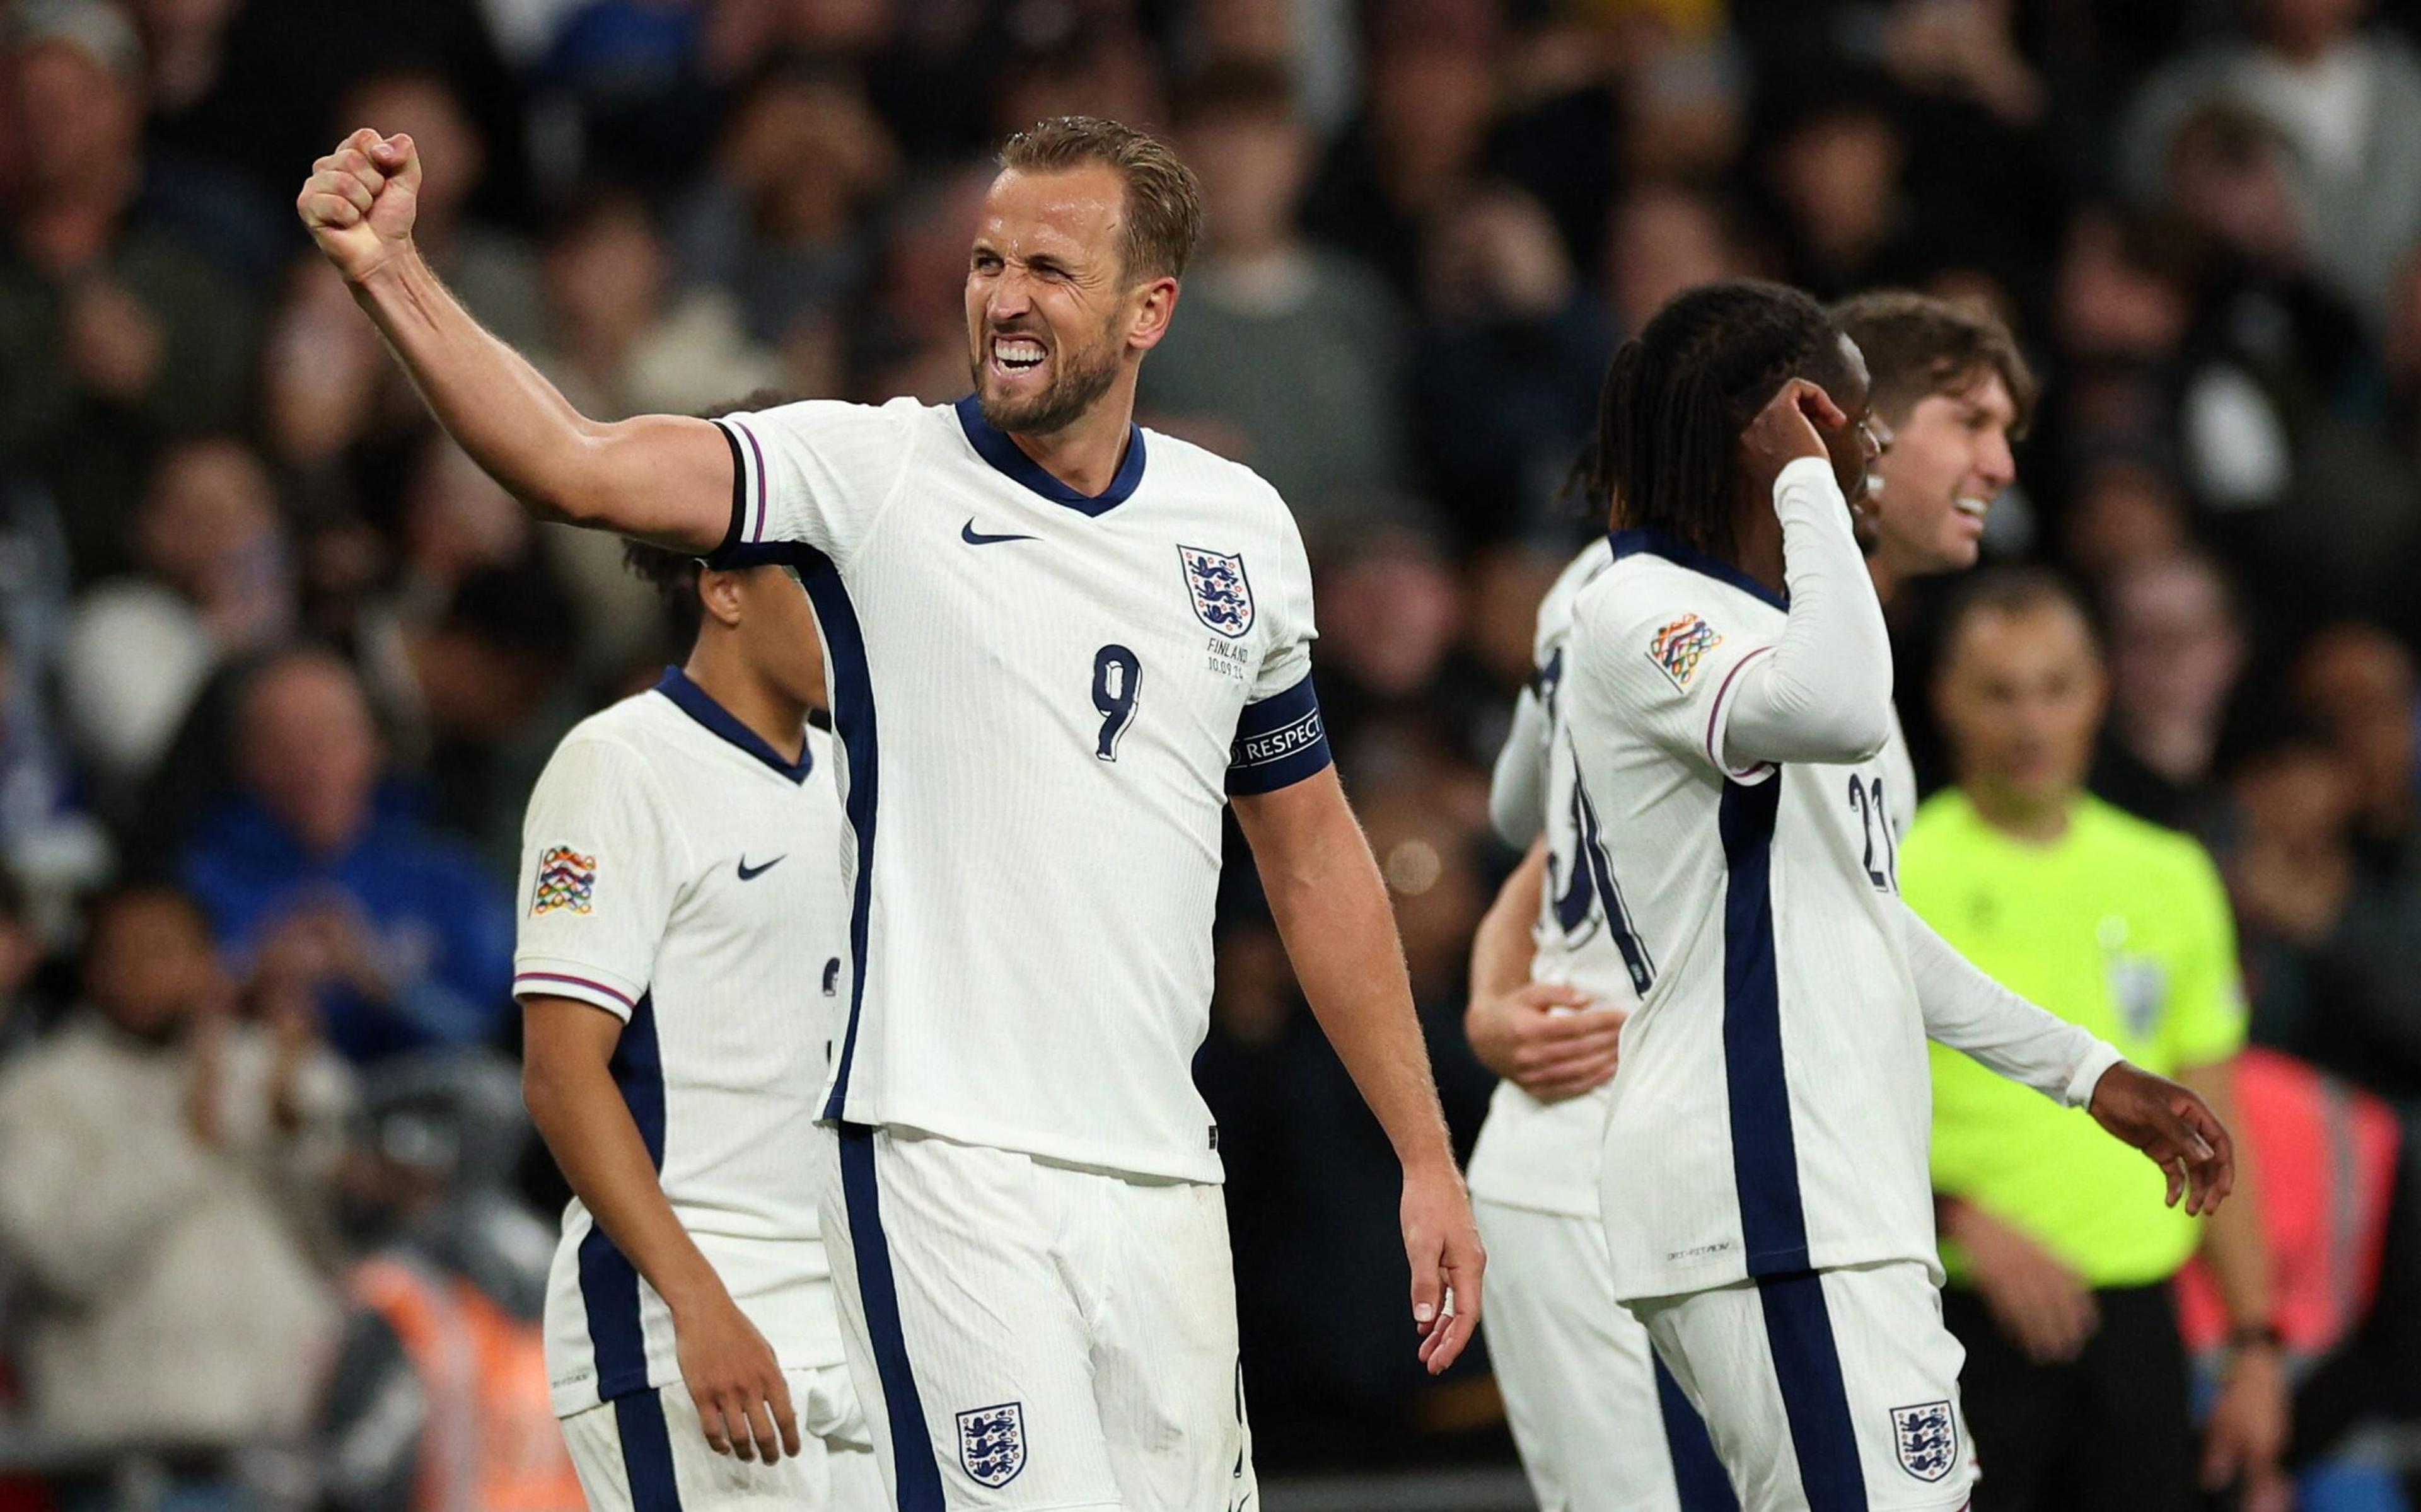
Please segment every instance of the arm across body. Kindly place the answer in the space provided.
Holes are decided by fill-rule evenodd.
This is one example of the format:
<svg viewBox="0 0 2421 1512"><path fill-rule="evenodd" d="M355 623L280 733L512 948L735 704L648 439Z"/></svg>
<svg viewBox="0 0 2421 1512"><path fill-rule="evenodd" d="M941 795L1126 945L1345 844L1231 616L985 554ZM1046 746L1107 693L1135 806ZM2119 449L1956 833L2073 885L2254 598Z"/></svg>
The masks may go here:
<svg viewBox="0 0 2421 1512"><path fill-rule="evenodd" d="M1721 695L1722 758L1736 772L1769 762L1846 763L1869 759L1890 738L1893 668L1887 629L1837 481L1825 460L1803 458L1785 465L1773 483L1774 508L1783 527L1786 578L1790 595L1786 629L1777 642L1742 659Z"/></svg>

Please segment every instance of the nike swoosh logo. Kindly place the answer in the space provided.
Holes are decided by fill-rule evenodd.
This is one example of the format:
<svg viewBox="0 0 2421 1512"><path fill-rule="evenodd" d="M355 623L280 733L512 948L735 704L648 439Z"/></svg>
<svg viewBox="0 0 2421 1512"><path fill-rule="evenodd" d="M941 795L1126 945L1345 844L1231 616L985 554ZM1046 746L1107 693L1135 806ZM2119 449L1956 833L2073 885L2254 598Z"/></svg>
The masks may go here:
<svg viewBox="0 0 2421 1512"><path fill-rule="evenodd" d="M983 545L1010 541L1037 539L1036 536L1018 534L1003 534L995 535L980 533L975 529L975 520L971 517L961 529L961 539L969 545Z"/></svg>
<svg viewBox="0 0 2421 1512"><path fill-rule="evenodd" d="M738 872L740 880L743 881L750 881L769 870L787 857L787 852L753 868L745 861L744 856L739 860Z"/></svg>

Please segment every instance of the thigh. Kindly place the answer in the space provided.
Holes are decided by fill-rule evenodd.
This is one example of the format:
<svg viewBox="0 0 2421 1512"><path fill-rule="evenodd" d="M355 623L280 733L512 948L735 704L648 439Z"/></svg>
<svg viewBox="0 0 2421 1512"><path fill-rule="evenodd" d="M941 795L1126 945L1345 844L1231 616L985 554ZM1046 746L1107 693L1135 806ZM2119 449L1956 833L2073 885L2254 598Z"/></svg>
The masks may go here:
<svg viewBox="0 0 2421 1512"><path fill-rule="evenodd" d="M2004 1334L1981 1298L1972 1291L1954 1289L1943 1293L1945 1321L1967 1352L1960 1381L1965 1418L1975 1430L1974 1454L1978 1469L1974 1504L1978 1512L2035 1512L2065 1498L2058 1489L2064 1467L2072 1461L2083 1404L2081 1387L2071 1366L2038 1364Z"/></svg>
<svg viewBox="0 0 2421 1512"><path fill-rule="evenodd" d="M2167 1286L2108 1288L2096 1293L2102 1323L2078 1362L2078 1374L2089 1403L2073 1467L2077 1512L2184 1512L2196 1504L2196 1439L2191 1417L2187 1364Z"/></svg>
<svg viewBox="0 0 2421 1512"><path fill-rule="evenodd" d="M1041 1168L1018 1154L854 1126L827 1131L833 1155L821 1207L852 1378L891 1505L905 1511L1116 1505L1117 1492L1093 1394L1086 1329L1055 1251L1060 1194L1036 1177Z"/></svg>
<svg viewBox="0 0 2421 1512"><path fill-rule="evenodd" d="M1521 1458L1543 1512L1724 1512L1735 1504L1694 1409L1656 1364L1647 1332L1614 1298L1602 1225L1595 1220L1539 1212L1482 1201L1474 1205L1490 1257L1485 1320L1489 1354Z"/></svg>
<svg viewBox="0 0 2421 1512"><path fill-rule="evenodd" d="M1931 1284L1921 1267L1910 1265L1773 1277L1695 1294L1632 1304L1677 1380L1703 1414L1715 1448L1750 1512L1866 1512L1869 1509L1948 1509L1962 1506L1972 1476L1958 1404L1959 1347L1943 1327Z"/></svg>
<svg viewBox="0 0 2421 1512"><path fill-rule="evenodd" d="M1068 1251L1081 1280L1091 1333L1094 1389L1121 1504L1132 1512L1215 1512L1258 1505L1240 1365L1231 1256L1222 1188L1199 1183L1130 1181L1096 1173L1051 1172L1081 1192Z"/></svg>

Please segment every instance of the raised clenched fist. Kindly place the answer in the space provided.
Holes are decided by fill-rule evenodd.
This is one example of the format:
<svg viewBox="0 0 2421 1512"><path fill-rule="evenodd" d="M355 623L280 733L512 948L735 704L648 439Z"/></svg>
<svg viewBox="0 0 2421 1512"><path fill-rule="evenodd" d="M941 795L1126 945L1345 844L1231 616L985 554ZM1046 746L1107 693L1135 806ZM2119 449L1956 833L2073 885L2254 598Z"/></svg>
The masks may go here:
<svg viewBox="0 0 2421 1512"><path fill-rule="evenodd" d="M383 137L373 130L358 130L318 162L297 198L297 210L320 250L349 280L359 282L409 244L422 172L416 148L408 134Z"/></svg>

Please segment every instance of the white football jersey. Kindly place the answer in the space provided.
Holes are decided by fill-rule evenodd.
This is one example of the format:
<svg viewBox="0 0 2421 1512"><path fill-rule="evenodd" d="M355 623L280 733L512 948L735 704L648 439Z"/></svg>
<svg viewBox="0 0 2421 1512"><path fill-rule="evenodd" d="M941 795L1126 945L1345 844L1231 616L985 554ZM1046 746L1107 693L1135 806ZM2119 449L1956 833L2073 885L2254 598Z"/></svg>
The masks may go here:
<svg viewBox="0 0 2421 1512"><path fill-rule="evenodd" d="M1540 911L1533 927L1532 981L1574 984L1603 1005L1636 1009L1639 992L1623 943L1627 920L1620 899L1601 892L1585 839L1593 819L1575 778L1571 750L1563 731L1563 688L1574 602L1613 560L1611 543L1602 536L1575 555L1540 602L1534 648L1533 690L1546 716L1536 760L1542 765L1547 868ZM1540 1102L1508 1079L1498 1084L1469 1164L1468 1180L1473 1194L1497 1203L1568 1216L1594 1218L1599 1214L1599 1163L1611 1084L1553 1103Z"/></svg>
<svg viewBox="0 0 2421 1512"><path fill-rule="evenodd" d="M1080 495L1032 460L969 401L929 408L903 398L876 408L817 400L720 420L737 460L733 536L716 561L788 560L800 569L822 625L842 763L856 980L822 1113L851 1124L904 1126L957 1140L1133 1174L1217 1181L1217 1133L1189 1069L1207 1030L1224 803L1229 794L1272 790L1319 772L1330 760L1308 673L1313 617L1308 566L1293 520L1274 491L1245 469L1176 439L1132 429L1119 473L1100 496Z"/></svg>
<svg viewBox="0 0 2421 1512"><path fill-rule="evenodd" d="M1740 570L1653 532L1621 531L1613 536L1614 563L1578 597L1563 686L1563 725L1576 756L1580 803L1596 822L1582 848L1627 927L1643 1001L1627 1024L1602 1145L1600 1187L1618 1292L1625 1300L1692 1292L1753 1277L1897 1259L1937 1265L1928 1168L1930 1108L1925 1031L1904 950L1883 762L1734 769L1723 759L1727 693L1742 665L1778 642L1787 620L1782 600Z"/></svg>
<svg viewBox="0 0 2421 1512"><path fill-rule="evenodd" d="M848 986L842 827L832 738L809 728L801 762L792 765L676 669L650 692L617 704L576 725L554 755L533 792L525 822L515 992L588 1002L626 1021L611 1064L675 1213L787 1370L836 1364L844 1359L819 1221L809 1139ZM546 1307L547 1354L555 1409L562 1415L680 1379L666 1305L574 1198L566 1210Z"/></svg>

